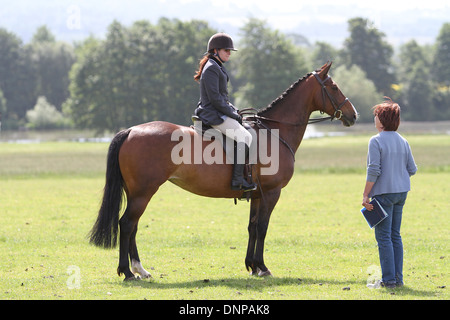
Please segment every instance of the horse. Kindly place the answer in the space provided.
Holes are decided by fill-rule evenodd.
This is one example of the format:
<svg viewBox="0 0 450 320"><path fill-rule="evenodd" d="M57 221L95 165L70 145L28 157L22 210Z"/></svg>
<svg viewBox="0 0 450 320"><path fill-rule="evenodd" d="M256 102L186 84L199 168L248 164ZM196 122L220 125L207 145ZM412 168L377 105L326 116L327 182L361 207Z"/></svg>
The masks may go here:
<svg viewBox="0 0 450 320"><path fill-rule="evenodd" d="M134 126L117 133L110 144L107 156L106 179L102 201L97 218L89 235L91 243L99 247L110 248L116 247L120 225L118 276L124 275L126 280L151 277L150 273L142 267L136 244L136 236L139 220L152 197L161 185L168 181L192 193L206 197L240 199L243 195L243 191L231 190L232 163L205 163L205 161L189 162L173 161L173 150L180 142L173 139L174 132L180 132L189 137L195 138L198 134L193 128L162 121L155 121ZM356 109L328 74L332 63L328 62L326 64L296 81L281 95L265 108L244 118L256 132L265 131L280 143L277 149L267 143L267 153L273 152L272 156L276 156L279 164L276 171L269 174L260 174L264 169L268 169L268 164L261 162L259 156L253 165L251 171L257 182L258 188L251 192L248 231L249 237L245 261L246 269L256 276L271 276L271 272L264 263L264 243L271 214L280 196L281 189L287 185L294 173L295 153L301 142L312 111L319 111L330 116L321 119L340 120L344 126L348 127L354 124L358 115ZM199 146L191 146L191 158L195 147L202 152L215 142L202 140ZM126 207L121 218L119 218L126 195ZM262 139L256 142L262 144Z"/></svg>

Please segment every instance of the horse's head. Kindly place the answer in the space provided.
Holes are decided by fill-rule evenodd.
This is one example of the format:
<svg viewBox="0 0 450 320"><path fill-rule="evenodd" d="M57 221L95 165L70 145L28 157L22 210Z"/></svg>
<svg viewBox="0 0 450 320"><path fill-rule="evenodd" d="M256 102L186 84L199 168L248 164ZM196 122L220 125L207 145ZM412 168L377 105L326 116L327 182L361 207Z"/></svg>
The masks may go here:
<svg viewBox="0 0 450 320"><path fill-rule="evenodd" d="M332 64L330 61L320 69L312 73L312 76L317 80L318 88L315 92L314 98L316 109L326 113L332 117L332 119L336 119L341 120L344 126L352 126L355 122L358 116L358 113L348 98L345 97L337 85L328 74L328 72Z"/></svg>

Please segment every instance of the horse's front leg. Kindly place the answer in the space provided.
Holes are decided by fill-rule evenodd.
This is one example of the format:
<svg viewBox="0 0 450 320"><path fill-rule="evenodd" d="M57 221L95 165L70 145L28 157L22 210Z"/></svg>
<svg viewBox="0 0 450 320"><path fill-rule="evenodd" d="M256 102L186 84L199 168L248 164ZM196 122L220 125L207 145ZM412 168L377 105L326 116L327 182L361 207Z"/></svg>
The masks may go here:
<svg viewBox="0 0 450 320"><path fill-rule="evenodd" d="M270 276L272 275L269 269L265 266L263 254L264 254L264 243L268 227L271 214L279 198L282 189L269 192L265 195L265 203L260 204L260 209L258 215L256 230L256 247L254 256L253 265L258 271L258 276Z"/></svg>
<svg viewBox="0 0 450 320"><path fill-rule="evenodd" d="M251 199L250 214L248 229L249 237L247 252L245 260L245 263L247 271L250 271L249 268L251 269L252 275L257 275L258 271L254 264L254 259L256 240L257 230L256 232L258 214L260 202L260 199Z"/></svg>

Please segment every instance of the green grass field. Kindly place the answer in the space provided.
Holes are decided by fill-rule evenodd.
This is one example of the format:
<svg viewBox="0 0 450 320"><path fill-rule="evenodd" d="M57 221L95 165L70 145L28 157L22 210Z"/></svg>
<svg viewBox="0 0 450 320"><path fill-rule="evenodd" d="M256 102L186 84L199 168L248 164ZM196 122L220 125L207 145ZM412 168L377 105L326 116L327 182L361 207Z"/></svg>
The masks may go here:
<svg viewBox="0 0 450 320"><path fill-rule="evenodd" d="M270 278L257 278L249 276L244 264L247 241L248 203L240 201L236 207L232 200L202 198L186 192L168 183L155 195L140 222L137 240L142 263L154 279L124 283L115 271L118 263L118 249L105 250L90 246L86 237L96 217L104 183L105 157L108 145L103 143L80 143L0 144L0 255L0 299L218 299L222 300L303 299L448 299L449 266L449 223L447 206L450 187L450 137L443 135L407 135L420 171L412 179L412 188L405 207L402 230L405 251L404 264L405 287L392 290L367 288L365 283L379 273L377 245L373 234L359 212L365 177L365 162L369 135L305 139L297 153L296 172L289 185L285 188L273 213L266 240L265 262L275 276Z"/></svg>

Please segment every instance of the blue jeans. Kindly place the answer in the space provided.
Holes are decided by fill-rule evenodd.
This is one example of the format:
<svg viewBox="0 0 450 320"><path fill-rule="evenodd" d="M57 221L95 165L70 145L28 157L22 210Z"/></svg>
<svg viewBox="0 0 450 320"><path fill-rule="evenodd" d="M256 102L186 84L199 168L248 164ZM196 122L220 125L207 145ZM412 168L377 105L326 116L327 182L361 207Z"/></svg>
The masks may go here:
<svg viewBox="0 0 450 320"><path fill-rule="evenodd" d="M386 284L399 284L403 285L403 276L402 272L403 266L403 246L400 231L403 207L407 197L407 192L403 192L401 193L393 193L378 195L374 196L386 211L390 215L375 227L375 235L378 245L379 255L382 274L382 281Z"/></svg>

